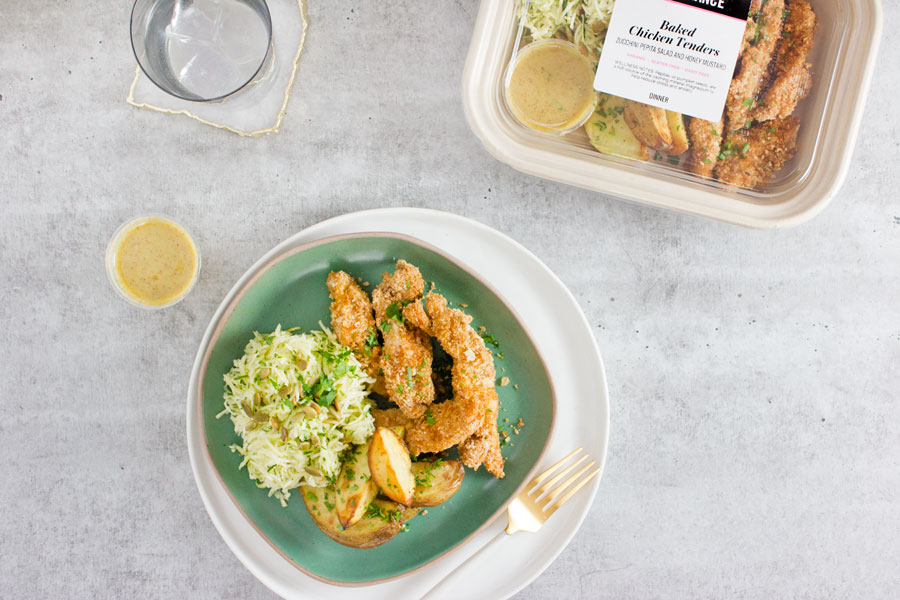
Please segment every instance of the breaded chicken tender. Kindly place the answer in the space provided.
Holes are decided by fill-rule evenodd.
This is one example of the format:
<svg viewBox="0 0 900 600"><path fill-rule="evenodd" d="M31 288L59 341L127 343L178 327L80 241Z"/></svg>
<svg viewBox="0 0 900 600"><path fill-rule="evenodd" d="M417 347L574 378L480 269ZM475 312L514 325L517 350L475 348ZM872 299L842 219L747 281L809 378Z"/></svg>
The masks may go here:
<svg viewBox="0 0 900 600"><path fill-rule="evenodd" d="M399 426L407 426L410 421L399 408L391 408L385 409L373 408L371 412L374 418L374 425L376 428L383 427L387 428Z"/></svg>
<svg viewBox="0 0 900 600"><path fill-rule="evenodd" d="M403 307L421 297L424 290L424 280L416 267L401 259L397 262L395 272L383 274L382 281L373 291L372 296L376 323L384 338L381 359L381 368L390 400L397 404L406 416L412 418L419 417L434 400L434 386L431 378L432 354L431 340L425 332L405 322L402 313Z"/></svg>
<svg viewBox="0 0 900 600"><path fill-rule="evenodd" d="M711 177L717 161L721 147L724 124L724 120L717 123L696 118L692 118L688 125L688 132L690 143L691 153L686 165L691 172L703 177Z"/></svg>
<svg viewBox="0 0 900 600"><path fill-rule="evenodd" d="M407 305L403 309L403 316L409 324L425 332L429 335L433 335L431 327L431 320L421 302L417 301Z"/></svg>
<svg viewBox="0 0 900 600"><path fill-rule="evenodd" d="M493 407L493 399L497 397L494 385L495 372L492 357L480 336L470 325L471 317L459 310L449 308L446 299L435 293L429 293L426 297L426 311L430 322L428 328L440 342L444 349L453 359L451 374L454 394L452 399L432 406L427 414L414 420L407 431L407 443L412 454L439 452L462 442L477 432L485 423L486 409Z"/></svg>
<svg viewBox="0 0 900 600"><path fill-rule="evenodd" d="M747 25L755 30L749 44L741 56L740 65L731 83L726 103L727 127L734 130L749 127L751 109L756 101L767 78L770 64L775 54L775 50L782 33L785 0L762 0L754 25Z"/></svg>
<svg viewBox="0 0 900 600"><path fill-rule="evenodd" d="M329 272L326 282L332 302L330 306L332 328L338 341L352 350L370 377L378 379L380 348L377 343L376 325L372 305L366 293L349 274L343 271Z"/></svg>
<svg viewBox="0 0 900 600"><path fill-rule="evenodd" d="M499 433L497 427L497 419L499 415L499 399L496 393L496 388L491 384L490 389L485 392L488 402L482 423L472 435L458 444L458 450L461 461L467 466L477 470L483 463L489 472L499 478L504 478L504 460L500 451ZM404 315L407 321L428 332L433 334L433 329L430 318L422 304L417 302L409 305L404 310Z"/></svg>
<svg viewBox="0 0 900 600"><path fill-rule="evenodd" d="M773 72L773 82L763 94L758 105L752 110L752 117L759 121L788 117L793 113L798 103L809 94L811 85L810 64L806 62L813 45L816 26L816 16L807 0L790 0L787 4L787 13L782 37L777 49Z"/></svg>
<svg viewBox="0 0 900 600"><path fill-rule="evenodd" d="M497 419L499 415L499 399L494 387L488 394L488 405L485 412L483 422L474 434L458 445L458 453L463 464L475 470L484 463L486 470L498 478L503 478L505 474L503 468L505 463L500 450L499 432L497 426Z"/></svg>
<svg viewBox="0 0 900 600"><path fill-rule="evenodd" d="M728 184L745 188L753 188L770 180L795 153L799 119L791 117L755 124L747 134L736 135L733 153L728 158L717 165L715 172L717 178Z"/></svg>
<svg viewBox="0 0 900 600"><path fill-rule="evenodd" d="M760 8L762 4L762 0L752 0L743 39L741 53L746 52L756 36L756 20L758 16Z"/></svg>

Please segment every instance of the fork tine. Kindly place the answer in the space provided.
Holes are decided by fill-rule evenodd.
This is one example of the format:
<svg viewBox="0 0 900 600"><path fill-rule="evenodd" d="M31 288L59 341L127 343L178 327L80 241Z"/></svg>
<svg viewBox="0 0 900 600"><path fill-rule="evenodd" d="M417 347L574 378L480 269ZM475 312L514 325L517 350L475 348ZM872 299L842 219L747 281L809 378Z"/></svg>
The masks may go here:
<svg viewBox="0 0 900 600"><path fill-rule="evenodd" d="M584 461L588 459L589 455L585 454L566 468L547 481L539 488L533 491L532 495L536 497L546 492L553 487L556 483Z"/></svg>
<svg viewBox="0 0 900 600"><path fill-rule="evenodd" d="M578 481L579 477L594 465L595 461L590 461L590 462L551 491L547 495L546 497L542 499L541 503L545 505L550 503L561 494L565 491L568 486Z"/></svg>
<svg viewBox="0 0 900 600"><path fill-rule="evenodd" d="M601 467L597 467L595 470L585 477L561 497L550 504L544 506L544 510L547 514L548 517L566 502L577 492L597 475L601 472ZM568 486L575 478L575 476L566 483Z"/></svg>
<svg viewBox="0 0 900 600"><path fill-rule="evenodd" d="M583 447L578 447L568 455L551 466L543 472L532 479L527 486L527 490L532 489L543 481L549 476L558 468L570 458L582 450L583 450Z"/></svg>

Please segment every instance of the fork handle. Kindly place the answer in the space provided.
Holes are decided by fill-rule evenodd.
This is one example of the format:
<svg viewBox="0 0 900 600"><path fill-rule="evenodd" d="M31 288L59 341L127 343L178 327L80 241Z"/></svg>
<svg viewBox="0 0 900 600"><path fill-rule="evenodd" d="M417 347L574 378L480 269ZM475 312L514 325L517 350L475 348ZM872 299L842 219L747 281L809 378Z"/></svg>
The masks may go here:
<svg viewBox="0 0 900 600"><path fill-rule="evenodd" d="M458 597L453 594L455 585L466 579L467 566L474 562L490 548L498 544L499 541L508 536L505 530L501 530L497 535L452 571L427 592L422 596L422 600L436 600L441 597L448 598Z"/></svg>

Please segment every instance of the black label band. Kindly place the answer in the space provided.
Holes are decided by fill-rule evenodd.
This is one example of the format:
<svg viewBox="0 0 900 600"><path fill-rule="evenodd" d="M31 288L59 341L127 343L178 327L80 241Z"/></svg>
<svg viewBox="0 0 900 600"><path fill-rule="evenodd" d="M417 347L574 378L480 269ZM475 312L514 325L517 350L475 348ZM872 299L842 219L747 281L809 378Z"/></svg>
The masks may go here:
<svg viewBox="0 0 900 600"><path fill-rule="evenodd" d="M746 20L749 14L751 0L669 0L669 1L705 10L730 17L742 20Z"/></svg>

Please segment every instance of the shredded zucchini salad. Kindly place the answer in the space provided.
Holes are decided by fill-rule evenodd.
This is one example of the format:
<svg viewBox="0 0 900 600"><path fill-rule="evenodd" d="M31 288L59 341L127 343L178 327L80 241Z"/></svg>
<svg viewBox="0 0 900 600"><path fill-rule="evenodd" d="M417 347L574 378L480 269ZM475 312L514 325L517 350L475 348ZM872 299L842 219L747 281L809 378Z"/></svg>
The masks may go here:
<svg viewBox="0 0 900 600"><path fill-rule="evenodd" d="M614 6L616 0L520 0L519 15L533 41L557 37L567 39L583 49L595 62L599 59Z"/></svg>
<svg viewBox="0 0 900 600"><path fill-rule="evenodd" d="M341 468L341 453L354 444L362 444L374 433L374 425L368 393L372 380L349 349L339 344L332 332L320 324L322 331L298 333L296 329L282 330L280 325L268 335L256 332L225 377L224 409L216 418L229 415L242 442L230 447L244 458L239 467L246 469L259 488L265 488L286 507L291 491L301 485L322 487L335 480Z"/></svg>

